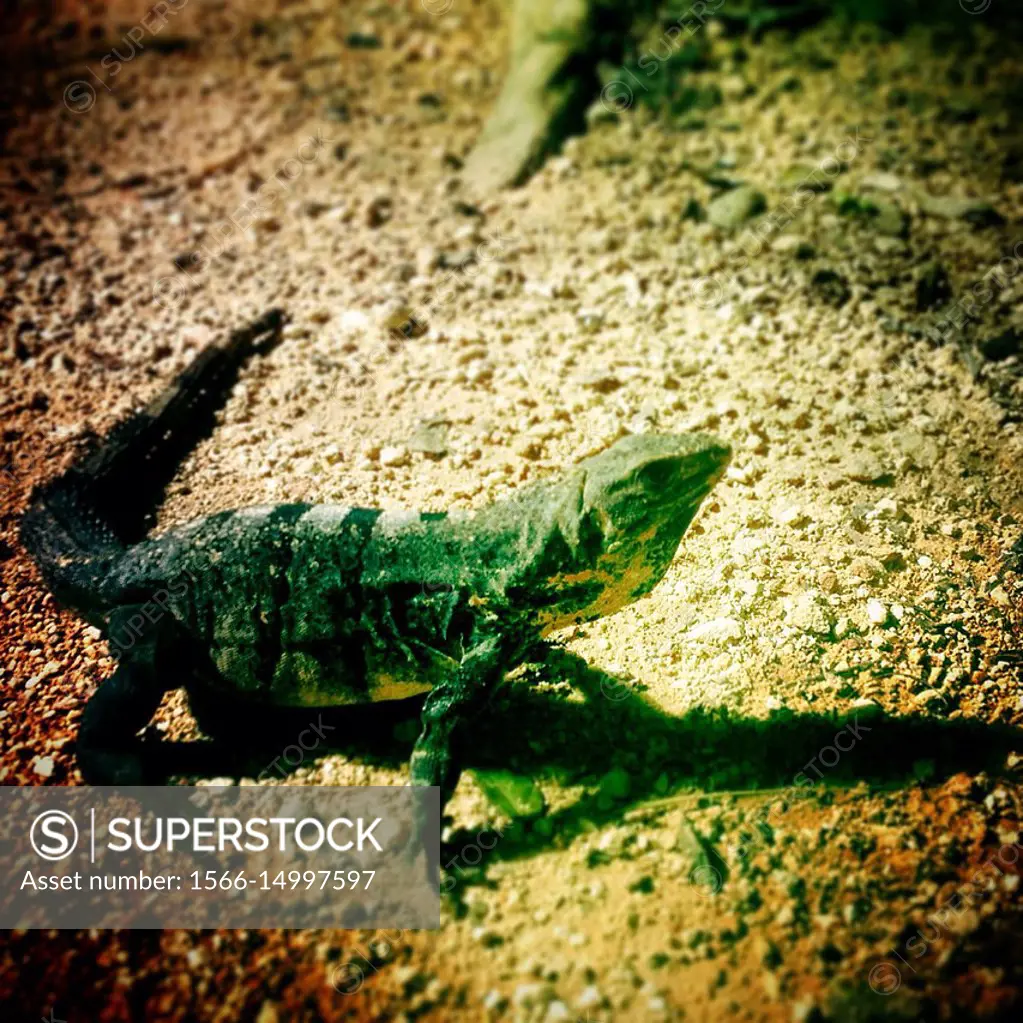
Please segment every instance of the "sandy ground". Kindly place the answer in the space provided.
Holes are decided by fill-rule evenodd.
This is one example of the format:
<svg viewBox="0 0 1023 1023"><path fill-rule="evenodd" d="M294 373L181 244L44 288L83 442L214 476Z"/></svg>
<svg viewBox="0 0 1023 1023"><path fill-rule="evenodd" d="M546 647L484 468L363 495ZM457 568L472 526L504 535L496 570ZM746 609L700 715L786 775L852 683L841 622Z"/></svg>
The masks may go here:
<svg viewBox="0 0 1023 1023"><path fill-rule="evenodd" d="M209 338L277 304L291 314L286 343L250 367L213 438L185 465L161 514L161 526L241 504L307 499L426 510L480 506L634 431L712 429L735 447L735 460L655 593L611 619L566 632L549 660L525 667L479 728L473 767L510 769L533 778L547 797L544 816L509 827L467 772L452 804L446 856L455 885L439 932L390 935L331 932L15 933L1 943L0 994L22 1014L78 1019L748 1020L1019 1018L1023 927L1018 894L1023 705L1020 597L1021 452L1019 357L985 362L1023 295L1014 254L1023 213L1009 95L1020 71L1019 53L969 15L951 45L919 32L897 41L826 25L798 38L750 44L706 28L714 66L692 80L722 90L701 131L665 127L636 106L594 124L524 188L475 207L460 199L457 170L500 83L505 24L493 5L235 4L229 13L195 0L131 59L102 62L145 11L127 4L94 18L106 35L55 39L51 53L8 69L14 103L2 156L4 207L3 495L1 776L5 784L73 784L75 721L112 662L93 632L56 608L16 543L14 523L32 482L54 473L89 432L101 433L172 377ZM344 736L282 782L400 784L413 731L409 716L380 744ZM711 174L753 185L777 215L815 166L823 192L803 192L790 220L751 234L717 227ZM927 337L970 291L979 325L936 346ZM166 702L159 727L173 736L196 735L183 699ZM427 332L400 342L386 331L411 311ZM951 208L948 198L987 200L995 211ZM351 32L376 37L378 48L352 47Z"/></svg>

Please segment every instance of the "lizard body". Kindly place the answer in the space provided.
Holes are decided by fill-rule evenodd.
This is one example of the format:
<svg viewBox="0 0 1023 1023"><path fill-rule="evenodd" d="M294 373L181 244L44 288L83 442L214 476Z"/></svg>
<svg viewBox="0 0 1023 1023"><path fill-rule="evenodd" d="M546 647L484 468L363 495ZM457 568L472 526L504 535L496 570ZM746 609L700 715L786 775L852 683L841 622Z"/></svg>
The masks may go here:
<svg viewBox="0 0 1023 1023"><path fill-rule="evenodd" d="M201 429L211 428L213 415L259 338L277 338L282 317L274 313L198 359L169 390L63 475L36 491L23 523L22 538L57 596L106 632L119 665L86 706L78 742L78 760L87 781L133 783L145 777L144 745L134 735L148 722L165 691L184 685L196 706L206 693L244 705L321 707L401 698L427 692L421 734L412 756L412 782L440 786L445 800L458 778L457 748L464 725L501 680L543 636L559 628L612 613L648 592L665 573L690 522L727 462L728 448L706 435L628 437L578 464L560 479L540 482L477 512L428 513L388 512L326 504L285 504L216 513L148 538L143 530L144 515ZM143 613L154 593L160 593L161 615ZM131 496L114 492L133 482Z"/></svg>

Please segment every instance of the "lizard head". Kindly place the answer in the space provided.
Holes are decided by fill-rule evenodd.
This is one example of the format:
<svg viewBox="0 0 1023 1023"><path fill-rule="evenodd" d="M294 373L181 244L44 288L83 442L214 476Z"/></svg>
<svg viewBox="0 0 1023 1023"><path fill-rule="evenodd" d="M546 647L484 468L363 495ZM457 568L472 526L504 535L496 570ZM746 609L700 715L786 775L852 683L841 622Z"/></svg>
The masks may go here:
<svg viewBox="0 0 1023 1023"><path fill-rule="evenodd" d="M723 442L707 434L693 433L678 435L638 435L622 438L604 451L585 460L580 466L587 472L583 500L585 510L594 512L605 519L604 532L610 538L615 534L635 535L680 519L688 526L701 502L723 473L732 452Z"/></svg>
<svg viewBox="0 0 1023 1023"><path fill-rule="evenodd" d="M710 436L698 433L682 435L640 435L623 438L602 452L578 464L583 476L581 499L575 518L581 535L577 551L585 554L568 577L548 580L555 592L563 585L563 592L575 594L564 605L552 609L549 628L610 614L651 590L665 573L701 503L723 473L731 454L726 444Z"/></svg>
<svg viewBox="0 0 1023 1023"><path fill-rule="evenodd" d="M583 498L584 513L589 512L599 524L604 540L602 551L620 560L623 565L639 560L657 567L662 575L702 502L724 471L730 456L730 448L715 438L702 434L680 435L640 435L623 438L606 450L582 463L586 476Z"/></svg>

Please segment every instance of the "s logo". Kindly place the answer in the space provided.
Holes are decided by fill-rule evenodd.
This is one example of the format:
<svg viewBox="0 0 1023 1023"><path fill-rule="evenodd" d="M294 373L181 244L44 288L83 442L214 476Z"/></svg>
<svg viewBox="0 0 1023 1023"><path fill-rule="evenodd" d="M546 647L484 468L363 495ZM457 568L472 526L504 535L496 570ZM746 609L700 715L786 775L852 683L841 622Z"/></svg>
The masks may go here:
<svg viewBox="0 0 1023 1023"><path fill-rule="evenodd" d="M32 825L30 832L30 841L35 852L42 858L49 861L58 861L64 859L72 853L77 846L79 835L77 825L68 813L57 810L48 810L38 815Z"/></svg>

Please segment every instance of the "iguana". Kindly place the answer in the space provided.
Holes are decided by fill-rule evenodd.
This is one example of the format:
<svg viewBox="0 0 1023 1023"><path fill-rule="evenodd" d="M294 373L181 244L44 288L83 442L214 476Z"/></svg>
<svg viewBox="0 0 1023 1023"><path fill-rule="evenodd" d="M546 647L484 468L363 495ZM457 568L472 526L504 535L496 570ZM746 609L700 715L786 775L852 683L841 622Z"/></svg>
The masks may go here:
<svg viewBox="0 0 1023 1023"><path fill-rule="evenodd" d="M466 724L502 679L543 636L561 627L611 614L651 590L665 573L690 522L727 463L729 448L705 434L627 436L552 481L542 481L478 512L395 513L329 504L293 503L220 512L148 537L148 519L186 453L214 426L215 416L251 352L269 349L279 338L283 317L277 310L202 352L167 390L53 480L34 490L20 534L56 597L99 628L110 641L118 664L85 706L77 742L77 758L84 778L91 783L138 784L150 779L151 743L138 737L167 691L184 686L204 731L230 736L234 722L205 722L196 708L216 705L240 708L322 707L398 699L427 692L410 764L412 784L440 786L442 807L458 780Z"/></svg>

